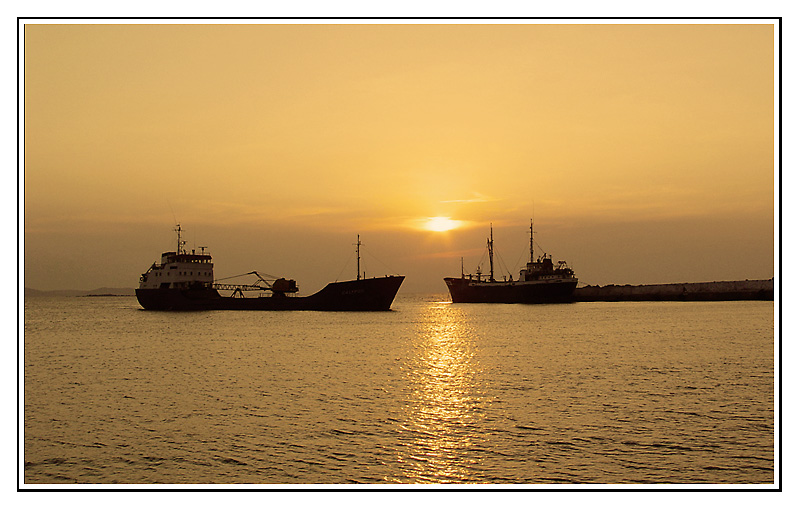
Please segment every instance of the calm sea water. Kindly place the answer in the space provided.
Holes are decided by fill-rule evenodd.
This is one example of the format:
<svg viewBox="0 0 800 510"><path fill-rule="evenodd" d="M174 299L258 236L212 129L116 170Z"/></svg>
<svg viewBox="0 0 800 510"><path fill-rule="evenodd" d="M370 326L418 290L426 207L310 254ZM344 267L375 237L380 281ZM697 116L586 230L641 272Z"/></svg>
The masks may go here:
<svg viewBox="0 0 800 510"><path fill-rule="evenodd" d="M133 297L26 298L24 316L24 483L29 484L204 484L227 483L262 484L417 483L568 484L607 483L774 484L774 325L773 302L645 303L581 303L558 305L450 304L446 295L400 295L391 312L369 313L212 311L179 313L143 311Z"/></svg>

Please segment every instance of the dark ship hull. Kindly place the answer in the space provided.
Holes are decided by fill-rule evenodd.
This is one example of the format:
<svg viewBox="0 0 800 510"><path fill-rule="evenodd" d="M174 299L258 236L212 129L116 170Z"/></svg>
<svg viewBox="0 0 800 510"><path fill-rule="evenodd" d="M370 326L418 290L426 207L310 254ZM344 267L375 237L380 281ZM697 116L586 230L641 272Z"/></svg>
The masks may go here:
<svg viewBox="0 0 800 510"><path fill-rule="evenodd" d="M199 286L192 288L136 289L136 296L141 306L147 310L167 310L178 311L201 310L258 310L262 311L279 310L355 311L388 311L404 279L404 276L385 276L387 277L372 278L330 283L317 293L302 297L288 296L276 293L269 296L251 297L224 297L214 288L207 286Z"/></svg>
<svg viewBox="0 0 800 510"><path fill-rule="evenodd" d="M565 261L552 262L552 257L544 253L538 257L534 257L534 237L533 220L531 220L530 233L530 260L520 272L519 279L515 281L512 277L499 281L494 278L494 244L491 226L487 244L490 268L488 279L481 272L479 266L476 275L465 275L462 262L461 278L452 277L444 278L454 303L562 303L574 301L574 294L578 281L573 271Z"/></svg>
<svg viewBox="0 0 800 510"><path fill-rule="evenodd" d="M444 278L454 303L564 303L574 301L574 291L577 285L577 279L568 279L564 281L497 282L477 281L466 278Z"/></svg>

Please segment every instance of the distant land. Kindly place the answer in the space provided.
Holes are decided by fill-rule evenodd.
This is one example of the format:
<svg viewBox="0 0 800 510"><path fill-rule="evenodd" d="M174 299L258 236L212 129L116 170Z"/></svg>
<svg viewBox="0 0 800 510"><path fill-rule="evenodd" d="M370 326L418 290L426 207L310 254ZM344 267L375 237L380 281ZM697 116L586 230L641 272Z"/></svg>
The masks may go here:
<svg viewBox="0 0 800 510"><path fill-rule="evenodd" d="M25 297L33 297L52 296L56 297L95 296L134 296L136 291L132 288L110 288L104 287L91 290L63 290L43 291L25 287L24 290Z"/></svg>
<svg viewBox="0 0 800 510"><path fill-rule="evenodd" d="M664 301L747 300L774 300L774 278L767 280L750 280L641 285L622 285L612 284L604 286L587 286L576 288L575 301ZM135 288L114 288L104 287L91 290L59 290L45 291L24 287L25 297L72 297L135 296Z"/></svg>

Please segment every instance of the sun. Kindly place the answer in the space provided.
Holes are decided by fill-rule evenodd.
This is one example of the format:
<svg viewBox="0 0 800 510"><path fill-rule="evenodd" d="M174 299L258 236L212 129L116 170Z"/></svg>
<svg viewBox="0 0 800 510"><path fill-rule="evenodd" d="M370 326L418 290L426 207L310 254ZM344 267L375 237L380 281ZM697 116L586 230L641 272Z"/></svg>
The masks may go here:
<svg viewBox="0 0 800 510"><path fill-rule="evenodd" d="M461 221L452 219L448 217L431 217L426 220L424 224L424 228L429 231L442 232L452 230L459 227L462 223Z"/></svg>

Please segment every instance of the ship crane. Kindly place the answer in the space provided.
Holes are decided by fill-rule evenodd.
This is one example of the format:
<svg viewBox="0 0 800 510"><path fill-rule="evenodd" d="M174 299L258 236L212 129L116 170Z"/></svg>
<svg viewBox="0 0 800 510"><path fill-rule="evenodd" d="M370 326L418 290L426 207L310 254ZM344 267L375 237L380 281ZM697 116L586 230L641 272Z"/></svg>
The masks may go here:
<svg viewBox="0 0 800 510"><path fill-rule="evenodd" d="M252 284L213 283L212 287L217 290L228 290L233 291L232 297L238 296L243 297L243 292L248 291L270 291L276 296L284 296L288 293L294 293L299 291L297 286L295 280L289 280L268 275L268 278L263 276L256 271L251 272L231 277L225 278L225 280L244 276L253 275L257 277L256 281Z"/></svg>

